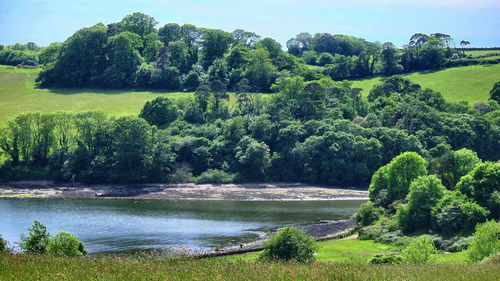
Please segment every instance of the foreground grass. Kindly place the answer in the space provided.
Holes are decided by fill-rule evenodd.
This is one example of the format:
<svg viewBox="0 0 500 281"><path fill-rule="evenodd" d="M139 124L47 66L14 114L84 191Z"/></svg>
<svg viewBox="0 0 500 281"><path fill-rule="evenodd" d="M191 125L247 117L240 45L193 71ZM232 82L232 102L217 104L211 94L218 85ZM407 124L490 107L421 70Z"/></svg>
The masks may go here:
<svg viewBox="0 0 500 281"><path fill-rule="evenodd" d="M132 258L74 258L32 255L14 255L0 254L0 280L498 280L500 272L498 265L492 264L446 265L422 265L418 266L406 265L375 265L344 263L331 263L317 262L309 264L284 263L276 262L232 262L215 259L207 259L197 260L188 258L184 259Z"/></svg>
<svg viewBox="0 0 500 281"><path fill-rule="evenodd" d="M428 71L405 74L401 76L421 85L424 88L429 88L441 92L446 101L451 102L468 101L471 105L477 102L486 102L489 98L489 92L496 81L500 81L500 64L492 65L478 65L450 68L434 71ZM353 87L363 88L363 95L366 96L374 85L382 81L383 77L376 77L374 78L357 80L353 81Z"/></svg>
<svg viewBox="0 0 500 281"><path fill-rule="evenodd" d="M319 249L315 258L317 262L338 262L361 263L367 263L368 261L373 255L392 252L399 250L395 246L374 242L371 240L365 240L351 239L349 240L327 240L318 242ZM251 253L222 257L223 260L236 261L256 261L261 252L253 252Z"/></svg>

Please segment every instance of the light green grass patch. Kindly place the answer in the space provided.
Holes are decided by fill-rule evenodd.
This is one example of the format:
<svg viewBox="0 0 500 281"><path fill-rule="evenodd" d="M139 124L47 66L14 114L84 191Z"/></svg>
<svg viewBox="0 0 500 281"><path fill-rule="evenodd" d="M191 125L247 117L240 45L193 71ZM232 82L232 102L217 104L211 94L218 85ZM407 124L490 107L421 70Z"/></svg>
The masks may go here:
<svg viewBox="0 0 500 281"><path fill-rule="evenodd" d="M440 70L419 72L401 75L403 77L421 85L424 88L429 88L441 92L446 101L451 102L467 101L471 105L477 102L486 102L489 98L489 92L496 81L500 81L500 64L492 65L478 65L449 68ZM377 77L366 79L354 80L352 87L363 88L363 96L367 96L371 88L376 84L382 81L382 77Z"/></svg>
<svg viewBox="0 0 500 281"><path fill-rule="evenodd" d="M465 51L465 54L474 57L478 57L492 54L496 54L500 55L500 50L475 50L473 51Z"/></svg>
<svg viewBox="0 0 500 281"><path fill-rule="evenodd" d="M372 240L365 240L351 239L349 240L327 240L318 242L319 249L315 258L317 262L342 262L361 263L365 263L375 254L387 253L396 251L398 248L392 245L373 242ZM224 260L235 261L256 261L258 258L261 252L252 252L239 255L220 257Z"/></svg>

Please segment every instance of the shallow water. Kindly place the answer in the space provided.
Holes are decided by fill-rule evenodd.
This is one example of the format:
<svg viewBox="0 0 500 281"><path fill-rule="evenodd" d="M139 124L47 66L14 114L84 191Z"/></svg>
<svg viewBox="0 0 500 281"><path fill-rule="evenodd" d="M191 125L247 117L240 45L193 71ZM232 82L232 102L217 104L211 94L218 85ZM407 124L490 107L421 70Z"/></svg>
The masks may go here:
<svg viewBox="0 0 500 281"><path fill-rule="evenodd" d="M75 235L84 242L89 253L111 252L178 247L193 251L211 250L215 247L227 247L250 242L257 239L260 233L278 228L285 225L298 225L316 223L323 220L349 219L357 210L362 201L273 202L233 201L180 201L158 200L105 199L11 198L0 198L0 235L13 246L21 233L25 234L35 219L46 225L49 232L54 235L63 229Z"/></svg>

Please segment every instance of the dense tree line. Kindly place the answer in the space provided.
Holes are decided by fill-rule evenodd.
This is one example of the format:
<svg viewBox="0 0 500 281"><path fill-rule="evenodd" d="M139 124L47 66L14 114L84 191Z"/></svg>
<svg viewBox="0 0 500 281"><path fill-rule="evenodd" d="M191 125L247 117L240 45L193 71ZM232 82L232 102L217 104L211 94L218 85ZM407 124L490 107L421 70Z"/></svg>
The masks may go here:
<svg viewBox="0 0 500 281"><path fill-rule="evenodd" d="M271 88L278 93L269 95L251 93L247 78L237 83L236 103L230 106L225 86L220 80L198 86L192 98L173 100L161 97L146 103L138 117L111 118L102 112L38 114L34 113L20 115L1 127L0 148L7 160L1 167L2 179L50 178L62 181L106 182L265 181L305 182L331 184L360 184L368 182L376 171L402 152L413 151L429 159L436 170L444 169L452 157L450 151L465 148L472 150L483 160L497 161L500 157L499 105L494 101L490 101L491 111L483 111L465 104L446 104L440 93L426 89L396 75L373 87L366 100L361 98L359 89L351 88L349 82L336 82L329 78L307 81L299 77L279 77ZM442 179L445 184L455 184L460 177L448 175ZM403 190L396 198L403 197Z"/></svg>
<svg viewBox="0 0 500 281"><path fill-rule="evenodd" d="M237 84L245 78L252 92L269 92L272 84L280 77L302 77L307 81L317 80L323 77L329 77L337 81L382 74L386 75L458 65L465 65L485 62L494 63L498 61L465 58L465 53L454 47L452 38L448 35L439 33L429 35L418 33L411 37L408 44L399 50L390 41L382 44L350 36L326 33L311 34L304 32L286 41L287 52L283 51L281 44L270 38L262 38L253 32L237 29L231 33L216 29L209 29L188 24L168 23L158 28L158 23L153 17L140 13L135 13L125 17L122 21L106 25L99 24L79 30L62 43L54 43L36 52L21 44L6 47L0 53L0 64L42 64L44 68L37 80L42 87L91 87L114 88L140 88L193 91L200 85L220 81L228 90L237 91ZM313 70L309 65L319 65L323 68Z"/></svg>

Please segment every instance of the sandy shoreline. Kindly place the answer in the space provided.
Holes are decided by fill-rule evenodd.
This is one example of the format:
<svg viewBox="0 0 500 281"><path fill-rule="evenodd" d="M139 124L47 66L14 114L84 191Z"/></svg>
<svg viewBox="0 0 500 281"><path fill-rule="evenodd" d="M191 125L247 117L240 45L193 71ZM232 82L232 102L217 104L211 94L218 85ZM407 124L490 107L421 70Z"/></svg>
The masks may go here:
<svg viewBox="0 0 500 281"><path fill-rule="evenodd" d="M223 200L246 201L312 201L357 200L368 200L368 192L366 188L344 187L330 187L293 183L239 184L134 184L120 184L98 185L58 183L43 181L24 181L22 182L9 182L0 184L0 197L38 197L61 198L109 198L142 199L189 200Z"/></svg>

